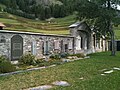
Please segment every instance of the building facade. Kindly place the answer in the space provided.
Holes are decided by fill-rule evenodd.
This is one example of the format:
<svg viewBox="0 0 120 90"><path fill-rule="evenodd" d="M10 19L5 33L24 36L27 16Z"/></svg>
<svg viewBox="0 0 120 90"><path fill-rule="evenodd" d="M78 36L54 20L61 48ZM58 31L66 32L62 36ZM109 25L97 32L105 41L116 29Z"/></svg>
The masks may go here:
<svg viewBox="0 0 120 90"><path fill-rule="evenodd" d="M104 39L106 38L102 37L98 39L96 37L96 33L92 31L91 30L85 22L78 22L69 26L70 30L70 34L72 34L69 36L73 36L75 40L74 41L74 47L75 47L74 49L75 53L81 53L88 54L96 52L107 51L108 49L108 41Z"/></svg>
<svg viewBox="0 0 120 90"><path fill-rule="evenodd" d="M36 56L36 58L42 58L47 55L49 55L61 53L67 53L71 54L80 53L88 54L100 51L104 51L108 49L106 49L107 43L106 45L106 40L104 40L104 38L99 39L101 40L96 40L96 36L94 32L93 32L88 28L87 24L83 22L78 22L80 23L76 23L70 26L69 25L70 30L70 34L69 36L59 35L49 35L37 33L23 32L14 31L0 30L0 55L2 55L8 58L12 61L17 60L19 60L20 57L25 54L30 53Z"/></svg>

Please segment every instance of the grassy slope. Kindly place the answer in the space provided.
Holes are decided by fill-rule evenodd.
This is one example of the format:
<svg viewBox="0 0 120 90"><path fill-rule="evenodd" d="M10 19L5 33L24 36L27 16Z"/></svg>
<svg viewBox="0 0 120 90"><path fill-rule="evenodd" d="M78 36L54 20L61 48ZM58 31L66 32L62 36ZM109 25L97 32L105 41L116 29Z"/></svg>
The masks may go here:
<svg viewBox="0 0 120 90"><path fill-rule="evenodd" d="M36 32L48 34L69 34L69 30L68 26L73 23L75 22L75 16L73 15L63 18L54 19L52 23L49 23L45 21L40 21L32 20L24 18L9 14L5 13L0 13L0 22L4 23L7 27L6 29L19 31L23 31ZM118 27L113 28L115 29L116 39L120 39L120 26Z"/></svg>
<svg viewBox="0 0 120 90"><path fill-rule="evenodd" d="M59 19L54 19L52 23L48 23L47 21L40 21L32 20L20 17L5 13L0 13L0 22L4 23L7 27L6 28L6 29L20 31L25 31L34 32L38 32L48 34L69 34L69 30L68 26L73 23L75 22L75 16L69 16L61 19L57 18Z"/></svg>
<svg viewBox="0 0 120 90"><path fill-rule="evenodd" d="M18 90L37 86L46 84L50 84L55 81L59 80L63 80L67 81L71 84L70 87L55 87L51 90L120 90L119 84L120 82L120 71L114 70L114 72L110 74L107 74L104 76L99 75L103 73L103 71L100 71L104 69L110 70L114 67L120 67L120 56L119 52L115 57L109 56L111 54L108 52L105 53L102 53L92 54L90 59L88 59L72 62L61 65L54 67L46 69L35 71L30 72L28 73L24 73L16 75L7 76L3 77L0 77L0 90ZM84 79L82 80L79 78L83 77ZM7 84L7 88L6 86Z"/></svg>

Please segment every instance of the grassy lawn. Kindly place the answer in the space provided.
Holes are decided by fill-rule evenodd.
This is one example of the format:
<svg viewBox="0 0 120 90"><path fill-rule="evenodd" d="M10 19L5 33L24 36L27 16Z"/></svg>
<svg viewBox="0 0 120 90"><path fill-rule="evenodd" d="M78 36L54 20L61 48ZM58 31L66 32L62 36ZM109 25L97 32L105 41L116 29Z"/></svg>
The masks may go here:
<svg viewBox="0 0 120 90"><path fill-rule="evenodd" d="M109 74L107 74L104 76L100 75L105 71L100 71L104 69L110 70L114 67L119 67L120 69L120 52L117 52L117 55L114 57L110 56L110 52L104 52L102 53L98 53L90 55L91 58L72 62L63 64L64 65L59 65L55 67L40 70L24 73L23 73L15 75L0 77L0 90L18 90L27 88L32 87L38 86L46 84L50 84L55 81L62 80L64 80L71 84L67 87L55 87L51 90L120 90L119 83L120 85L120 71L114 70L114 72ZM79 78L83 78L82 80Z"/></svg>

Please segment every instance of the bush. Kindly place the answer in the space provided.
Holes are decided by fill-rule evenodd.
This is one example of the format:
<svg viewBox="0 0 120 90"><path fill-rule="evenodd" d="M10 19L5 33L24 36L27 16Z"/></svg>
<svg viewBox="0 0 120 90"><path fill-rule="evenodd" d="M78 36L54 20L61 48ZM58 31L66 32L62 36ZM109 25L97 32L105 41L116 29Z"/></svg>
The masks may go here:
<svg viewBox="0 0 120 90"><path fill-rule="evenodd" d="M1 73L5 73L12 72L16 70L15 66L10 63L9 61L4 61L6 62L1 62L0 65L0 71Z"/></svg>
<svg viewBox="0 0 120 90"><path fill-rule="evenodd" d="M66 57L70 55L67 53L61 53L60 56L62 58L68 58Z"/></svg>
<svg viewBox="0 0 120 90"><path fill-rule="evenodd" d="M20 63L28 65L36 65L36 63L35 56L31 54L25 54L27 55L23 55L20 59L20 61L19 59Z"/></svg>
<svg viewBox="0 0 120 90"><path fill-rule="evenodd" d="M8 61L4 56L0 56L0 63Z"/></svg>
<svg viewBox="0 0 120 90"><path fill-rule="evenodd" d="M56 55L51 55L50 58L51 59L59 60L60 59L60 55L58 54L54 54Z"/></svg>
<svg viewBox="0 0 120 90"><path fill-rule="evenodd" d="M38 64L45 62L45 60L43 59L37 59L36 62Z"/></svg>

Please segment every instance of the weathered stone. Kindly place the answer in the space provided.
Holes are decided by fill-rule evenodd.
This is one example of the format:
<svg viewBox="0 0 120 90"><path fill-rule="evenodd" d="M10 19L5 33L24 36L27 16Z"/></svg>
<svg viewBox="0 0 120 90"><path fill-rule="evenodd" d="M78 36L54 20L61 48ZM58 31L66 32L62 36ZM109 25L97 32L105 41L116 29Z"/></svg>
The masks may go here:
<svg viewBox="0 0 120 90"><path fill-rule="evenodd" d="M2 30L2 32L0 32L0 38L1 36L0 41L3 36L5 40L4 41L6 42L0 42L0 55L3 55L9 58L10 60L11 58L11 38L16 35L20 35L23 39L23 54L31 53L37 57L35 58L42 58L46 52L49 54L59 53L63 52L61 53L65 53L66 52L65 49L65 44L68 44L71 40L72 42L74 38L69 36L52 35L47 35L32 33L26 32L22 32L10 31ZM72 50L67 49L68 54L69 53L72 54L73 52L73 48L70 49ZM57 40L59 45L57 45L57 49L55 49L55 41ZM48 41L48 46L45 45L45 41ZM61 41L63 41L62 45L61 42ZM73 42L69 43L71 44L72 43L73 45ZM46 49L47 46L47 50ZM3 32L5 33L2 33Z"/></svg>
<svg viewBox="0 0 120 90"><path fill-rule="evenodd" d="M106 74L112 73L113 71L114 70L110 70L110 71L103 72Z"/></svg>
<svg viewBox="0 0 120 90"><path fill-rule="evenodd" d="M53 85L62 86L70 86L70 84L68 82L64 81L57 81L52 83Z"/></svg>
<svg viewBox="0 0 120 90"><path fill-rule="evenodd" d="M27 90L47 90L53 88L51 85L44 85L42 86L37 87L26 89Z"/></svg>
<svg viewBox="0 0 120 90"><path fill-rule="evenodd" d="M89 54L98 51L105 51L105 47L106 49L108 45L106 41L101 38L99 41L96 41L96 36L95 32L91 31L91 30L88 25L84 22L78 22L74 24L70 26L69 25L70 31L70 35L67 36L63 35L49 35L37 33L23 32L14 31L0 30L0 55L2 55L8 57L10 60L11 58L11 51L16 51L19 49L13 50L12 49L12 45L11 38L15 36L15 35L19 35L23 39L23 43L22 48L24 49L21 49L23 54L27 54L30 53L36 56L36 58L41 58L45 55L55 54L64 53L74 54L75 53L80 53ZM15 57L17 58L18 56L18 58L22 55L19 55ZM77 57L73 57L73 59L77 59ZM16 45L20 45L18 42ZM17 52L16 56L18 54ZM101 42L104 41L103 43Z"/></svg>
<svg viewBox="0 0 120 90"><path fill-rule="evenodd" d="M120 68L115 67L112 69L116 70L120 70Z"/></svg>

